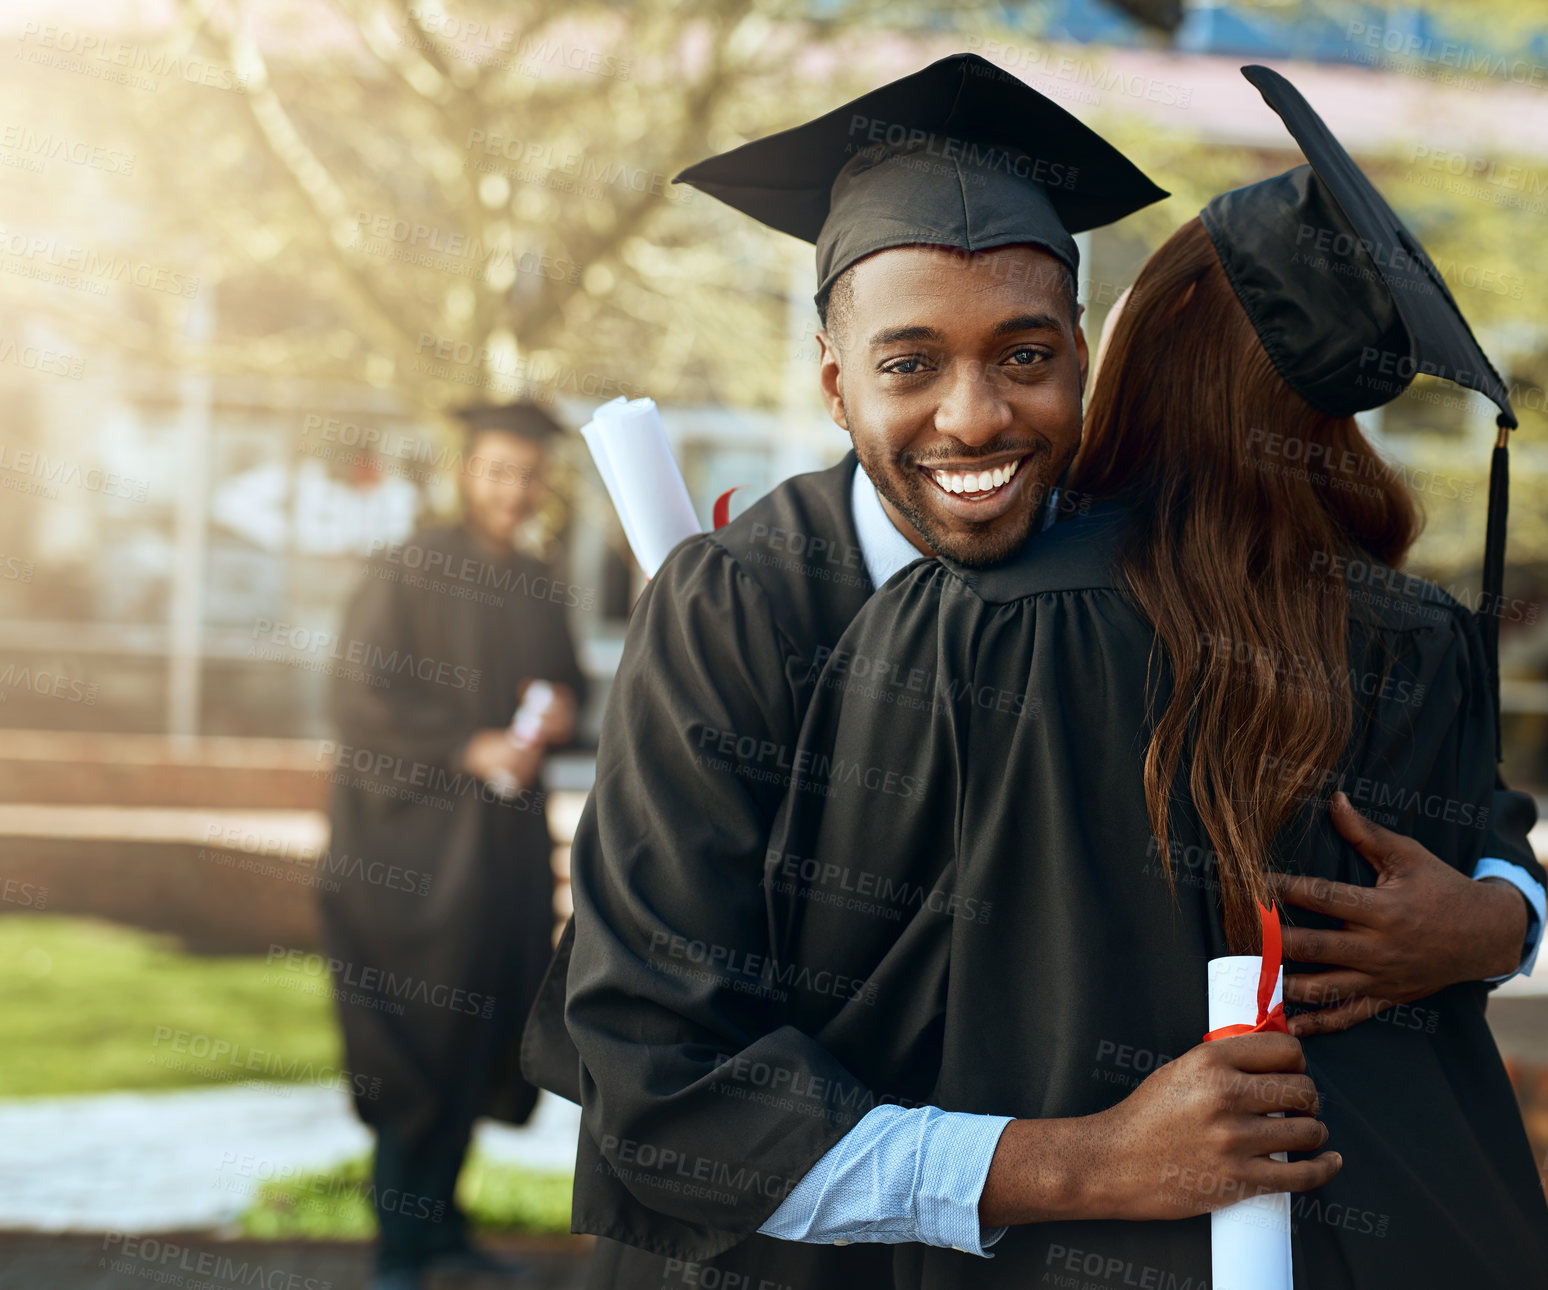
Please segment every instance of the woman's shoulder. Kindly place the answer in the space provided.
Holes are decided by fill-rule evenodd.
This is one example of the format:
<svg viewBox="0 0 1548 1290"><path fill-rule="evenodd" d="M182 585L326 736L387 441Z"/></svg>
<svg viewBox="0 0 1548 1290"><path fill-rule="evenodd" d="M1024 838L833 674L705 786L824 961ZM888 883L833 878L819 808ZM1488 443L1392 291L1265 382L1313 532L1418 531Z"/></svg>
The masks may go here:
<svg viewBox="0 0 1548 1290"><path fill-rule="evenodd" d="M1313 556L1312 586L1319 580L1339 580L1346 590L1351 620L1388 632L1408 632L1469 630L1475 615L1453 596L1435 583L1356 551L1337 556L1319 552Z"/></svg>
<svg viewBox="0 0 1548 1290"><path fill-rule="evenodd" d="M1364 556L1348 558L1334 576L1341 576L1348 595L1349 644L1348 675L1358 701L1374 705L1387 725L1398 729L1417 719L1421 706L1448 713L1487 686L1486 654L1476 614L1437 584Z"/></svg>

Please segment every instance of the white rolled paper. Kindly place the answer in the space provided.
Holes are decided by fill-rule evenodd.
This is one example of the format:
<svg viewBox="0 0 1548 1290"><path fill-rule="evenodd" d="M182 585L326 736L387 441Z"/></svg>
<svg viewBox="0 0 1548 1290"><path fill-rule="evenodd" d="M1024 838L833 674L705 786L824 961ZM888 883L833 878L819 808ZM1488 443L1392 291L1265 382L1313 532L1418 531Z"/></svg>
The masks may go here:
<svg viewBox="0 0 1548 1290"><path fill-rule="evenodd" d="M1289 1192L1263 1194L1211 1212L1212 1290L1292 1290L1291 1217ZM1254 1025L1258 1019L1257 993L1262 961L1259 956L1229 956L1211 960L1208 965L1208 1030L1239 1024ZM1281 1002L1282 972L1280 968L1270 1006ZM1273 1158L1284 1161L1287 1154L1276 1152Z"/></svg>
<svg viewBox="0 0 1548 1290"><path fill-rule="evenodd" d="M648 578L653 577L669 552L681 541L702 531L682 477L669 446L654 401L648 398L630 400L620 397L596 409L593 420L581 429L635 556Z"/></svg>

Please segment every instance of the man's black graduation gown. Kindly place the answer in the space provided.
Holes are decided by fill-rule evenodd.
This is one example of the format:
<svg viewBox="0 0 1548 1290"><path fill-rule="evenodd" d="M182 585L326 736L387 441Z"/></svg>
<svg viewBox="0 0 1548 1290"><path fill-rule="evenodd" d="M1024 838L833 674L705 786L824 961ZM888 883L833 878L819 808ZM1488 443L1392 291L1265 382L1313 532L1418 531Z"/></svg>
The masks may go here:
<svg viewBox="0 0 1548 1290"><path fill-rule="evenodd" d="M849 502L856 460L851 452L835 468L786 480L726 527L683 543L662 567L635 608L599 742L596 786L580 820L571 854L574 890L601 891L614 869L651 874L664 897L680 903L680 927L692 928L702 901L733 918L761 919L761 858L788 780L779 763L793 748L812 688L813 660L833 644L872 592ZM599 1235L587 1284L595 1290L716 1284L730 1290L853 1290L885 1280L892 1256L884 1246L810 1246L755 1235L757 1226L778 1201L767 1197L763 1215L727 1235L696 1216L693 1196L647 1190L644 1205L611 1173L597 1143L630 1122L641 1093L648 1101L658 1063L671 1081L702 1079L687 1119L667 1132L695 1154L733 1163L779 1119L764 1108L719 1097L713 1068L722 1040L703 1048L695 1034L710 1034L674 1011L688 983L652 969L599 921L568 926L526 1029L522 1067L534 1082L579 1101L580 1058L565 1024L565 993L592 972L622 969L596 999L587 994L572 1022L607 1089L631 1090L617 1106L624 1119L595 1114L598 1084L586 1076L590 1107L579 1141L573 1229ZM796 1117L804 1154L815 1160L863 1110L830 1121ZM649 942L650 911L619 909L614 917ZM783 1183L743 1177L739 1203ZM813 1049L812 1062L837 1073L837 1064ZM720 751L728 736L748 758ZM680 966L668 953L658 966ZM744 1024L764 1025L762 1012Z"/></svg>
<svg viewBox="0 0 1548 1290"><path fill-rule="evenodd" d="M907 901L992 919L994 896L968 906L915 885L901 907L873 916L869 930L882 943L924 947L924 962L912 956L922 1017L878 1012L879 990L833 970L826 950L769 964L789 865L768 841L775 796L814 765L795 736L825 658L868 594L849 513L853 457L834 470L789 481L725 530L687 542L664 567L637 611L604 728L597 786L577 834L572 869L579 908L528 1024L523 1066L537 1082L586 1103L575 1191L574 1229L600 1235L591 1286L660 1286L712 1277L729 1285L850 1286L888 1283L893 1252L889 1246L802 1246L753 1234L792 1183L876 1100L930 1101L943 1018L924 1001L939 984L949 946L909 919ZM830 802L848 793L869 872L841 878L824 898L876 906L879 822L920 814L919 776L893 767L833 766L819 768ZM801 981L811 981L832 1009L849 993L870 1022L877 1060L901 1050L919 1056L919 1070L866 1084L864 1054L827 1052L820 1029L793 1024L785 1009ZM1529 797L1502 793L1492 823L1511 825L1489 843L1490 852L1532 866L1524 835L1534 819ZM941 753L905 694L895 714L915 713L899 755L929 769ZM1156 1058L1114 1037L1114 1102ZM923 564L893 579L882 606L908 600ZM1100 815L1103 795L1082 784L1079 799ZM567 988L576 1054L560 1021ZM992 704L1016 702L987 690Z"/></svg>
<svg viewBox="0 0 1548 1290"><path fill-rule="evenodd" d="M344 965L335 980L349 1068L357 1077L357 1110L368 1124L393 1127L409 1143L482 1113L521 1123L530 1113L537 1093L517 1069L517 1038L550 955L552 915L551 843L540 786L504 801L460 766L462 750L475 731L509 724L524 680L540 677L585 691L565 617L566 586L542 563L521 555L492 556L460 525L416 533L394 558L373 561L347 610L332 693L339 743L334 768L330 853L338 890L324 890L321 902L327 952Z"/></svg>

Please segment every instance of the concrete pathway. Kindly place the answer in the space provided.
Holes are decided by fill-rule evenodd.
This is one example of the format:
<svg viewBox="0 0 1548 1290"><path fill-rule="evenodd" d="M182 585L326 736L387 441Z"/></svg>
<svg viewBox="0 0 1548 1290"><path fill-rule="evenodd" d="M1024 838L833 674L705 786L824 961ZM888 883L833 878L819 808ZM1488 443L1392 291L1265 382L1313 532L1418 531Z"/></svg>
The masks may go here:
<svg viewBox="0 0 1548 1290"><path fill-rule="evenodd" d="M148 1287L173 1287L182 1290L249 1290L253 1287L294 1287L303 1290L368 1290L372 1247L359 1243L221 1241L200 1233L140 1237L109 1234L91 1236L0 1233L0 1290L144 1290ZM527 1262L532 1275L520 1282L522 1290L581 1290L590 1244L581 1237L480 1239L480 1244ZM511 1290L509 1280L443 1278L431 1278L427 1290Z"/></svg>
<svg viewBox="0 0 1548 1290"><path fill-rule="evenodd" d="M247 1087L14 1100L0 1104L0 1229L66 1232L220 1231L246 1209L260 1183L332 1164L370 1151L372 1134L356 1119L343 1091L297 1085L267 1084ZM572 1104L544 1094L532 1122L522 1129L483 1121L476 1130L475 1146L493 1159L558 1171L573 1168L579 1112Z"/></svg>

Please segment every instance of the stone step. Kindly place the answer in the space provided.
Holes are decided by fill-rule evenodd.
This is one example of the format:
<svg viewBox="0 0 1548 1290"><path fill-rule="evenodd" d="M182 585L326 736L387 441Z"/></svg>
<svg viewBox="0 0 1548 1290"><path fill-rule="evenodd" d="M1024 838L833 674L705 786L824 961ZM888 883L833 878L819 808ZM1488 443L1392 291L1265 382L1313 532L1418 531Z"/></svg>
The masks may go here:
<svg viewBox="0 0 1548 1290"><path fill-rule="evenodd" d="M0 733L0 802L75 805L134 805L247 807L269 809L326 809L330 763L322 741L220 737L181 740L161 735L3 729Z"/></svg>
<svg viewBox="0 0 1548 1290"><path fill-rule="evenodd" d="M329 855L327 816L321 811L58 805L0 802L0 914L48 913L91 916L178 936L190 950L203 953L265 953L273 944L309 950L321 948L316 900L321 886L339 881L336 865L349 862ZM569 916L568 847L585 795L572 790L549 795L549 830L555 838L556 919ZM383 867L381 882L403 881Z"/></svg>

